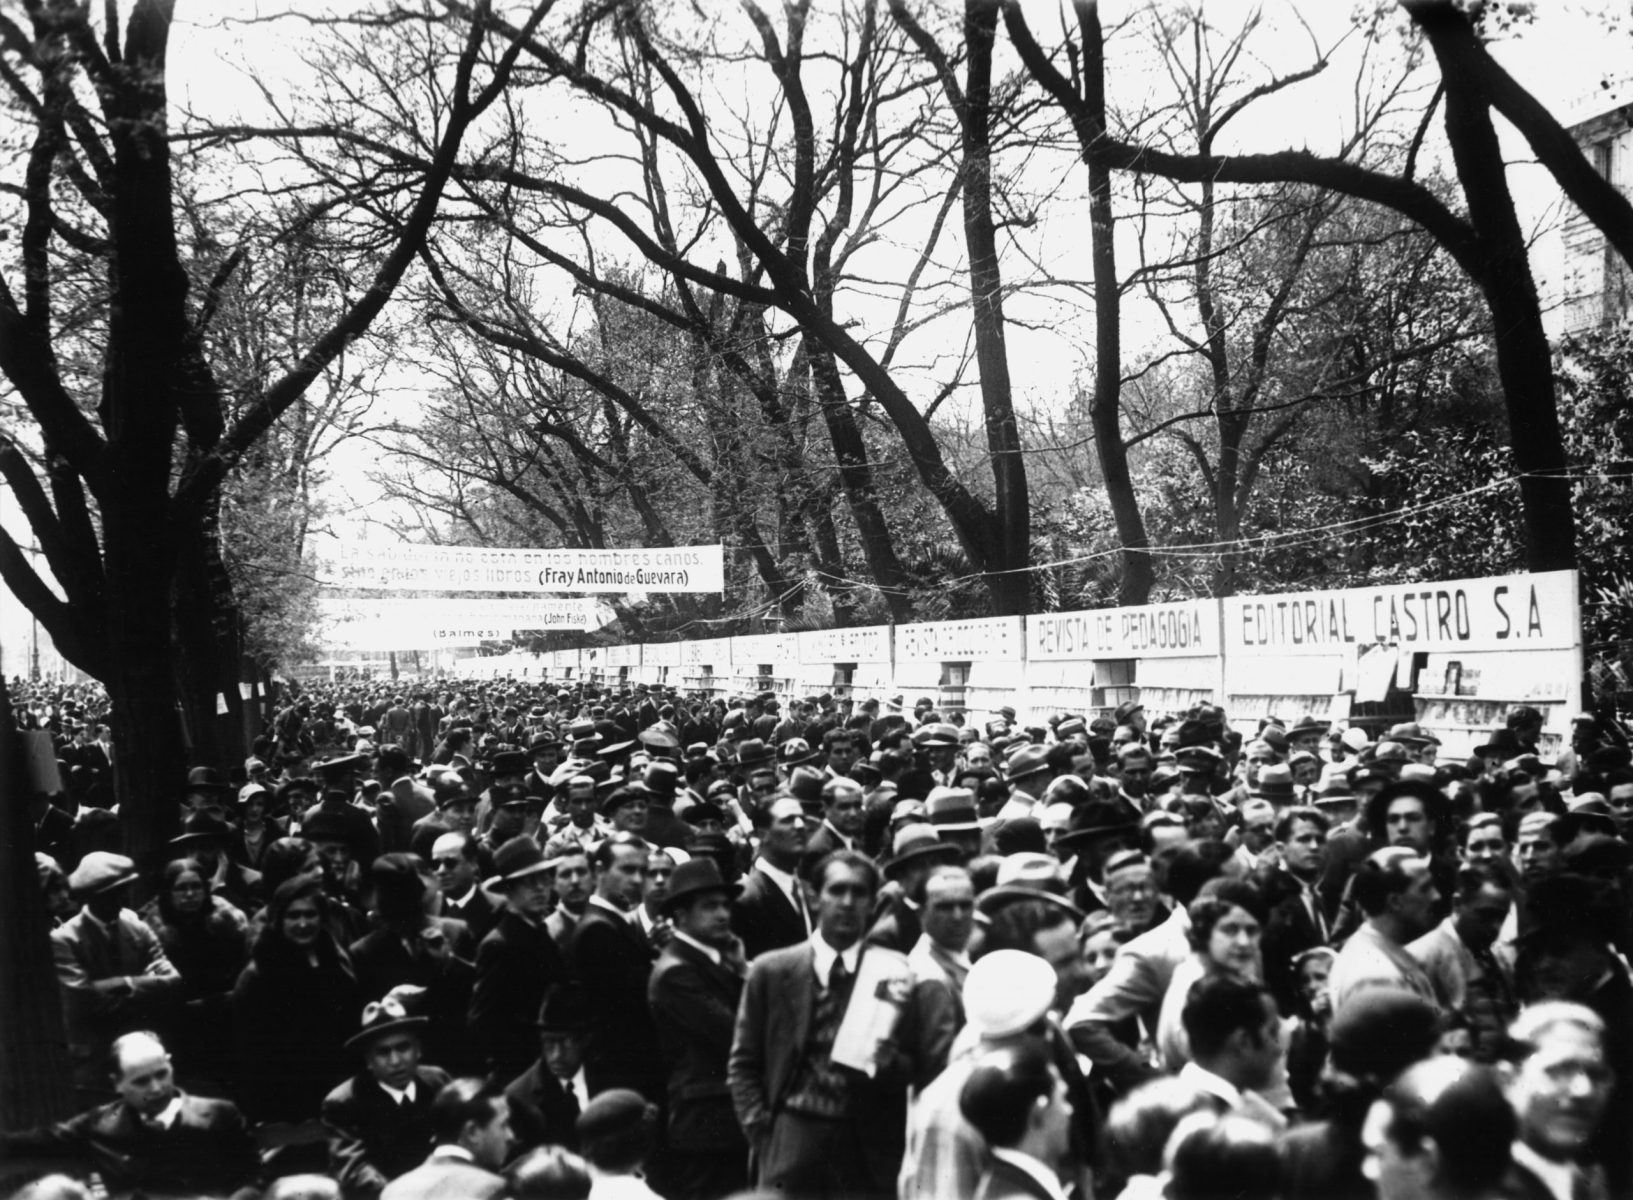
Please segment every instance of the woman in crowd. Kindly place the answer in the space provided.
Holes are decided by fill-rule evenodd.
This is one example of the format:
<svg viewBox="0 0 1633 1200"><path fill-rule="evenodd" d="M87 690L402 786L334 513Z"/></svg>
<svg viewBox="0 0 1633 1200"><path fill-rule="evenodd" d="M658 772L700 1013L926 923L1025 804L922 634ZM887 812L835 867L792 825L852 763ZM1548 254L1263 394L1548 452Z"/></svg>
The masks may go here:
<svg viewBox="0 0 1633 1200"><path fill-rule="evenodd" d="M141 911L144 919L157 935L164 952L184 981L182 1007L168 1041L180 1074L189 1086L206 1094L220 1094L233 1072L228 1016L230 996L248 958L247 920L242 912L220 896L213 895L208 877L198 862L190 858L174 860L164 868L157 896Z"/></svg>
<svg viewBox="0 0 1633 1200"><path fill-rule="evenodd" d="M286 836L286 829L280 822L267 815L271 794L263 785L251 783L240 790L238 797L239 824L238 835L232 847L233 857L250 868L260 870L267 851L275 842Z"/></svg>
<svg viewBox="0 0 1633 1200"><path fill-rule="evenodd" d="M1191 986L1209 973L1223 971L1251 980L1262 980L1261 935L1267 915L1260 892L1251 883L1230 879L1218 879L1206 884L1189 908L1191 957L1175 969L1160 1011L1156 1036L1159 1053L1166 1070L1178 1071L1191 1056L1181 1017Z"/></svg>
<svg viewBox="0 0 1633 1200"><path fill-rule="evenodd" d="M300 1122L318 1112L323 1099L346 1072L345 1041L356 1031L361 1011L360 994L348 956L329 931L329 903L317 874L302 874L283 882L275 889L249 963L239 979L231 1001L239 1063L240 1103L249 1114L262 1120Z"/></svg>

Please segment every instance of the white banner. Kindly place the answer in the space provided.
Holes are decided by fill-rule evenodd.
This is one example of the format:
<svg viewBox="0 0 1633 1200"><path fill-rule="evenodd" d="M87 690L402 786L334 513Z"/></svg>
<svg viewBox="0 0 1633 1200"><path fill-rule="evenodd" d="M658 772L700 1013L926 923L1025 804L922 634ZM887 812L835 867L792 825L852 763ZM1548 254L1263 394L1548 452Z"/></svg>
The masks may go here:
<svg viewBox="0 0 1633 1200"><path fill-rule="evenodd" d="M895 654L897 662L937 662L989 660L1021 660L1024 656L1023 618L1016 616L901 625L895 628Z"/></svg>
<svg viewBox="0 0 1633 1200"><path fill-rule="evenodd" d="M329 586L396 591L436 590L595 593L707 593L724 591L723 551L721 545L615 550L515 549L429 546L334 540L314 544L318 582Z"/></svg>
<svg viewBox="0 0 1633 1200"><path fill-rule="evenodd" d="M1225 655L1341 654L1359 645L1389 645L1424 650L1521 650L1564 649L1581 644L1576 572L1561 572L1320 592L1234 597L1223 599Z"/></svg>
<svg viewBox="0 0 1633 1200"><path fill-rule="evenodd" d="M1046 661L1176 657L1211 657L1219 655L1219 602L1215 600L1194 600L1141 606L1031 615L1026 618L1029 661Z"/></svg>
<svg viewBox="0 0 1633 1200"><path fill-rule="evenodd" d="M525 600L453 600L432 598L387 600L364 600L327 597L318 599L320 618L319 642L332 649L361 650L417 649L510 640L515 631L579 631L596 629L609 622L615 614L604 603L588 598Z"/></svg>

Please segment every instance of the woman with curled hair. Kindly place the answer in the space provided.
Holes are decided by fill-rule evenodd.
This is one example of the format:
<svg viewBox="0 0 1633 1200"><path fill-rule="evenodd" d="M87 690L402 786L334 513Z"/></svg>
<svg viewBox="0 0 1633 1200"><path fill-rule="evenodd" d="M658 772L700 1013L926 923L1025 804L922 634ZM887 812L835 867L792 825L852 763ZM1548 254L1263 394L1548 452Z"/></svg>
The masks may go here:
<svg viewBox="0 0 1633 1200"><path fill-rule="evenodd" d="M183 979L182 1007L173 1029L166 1029L166 1039L180 1075L191 1089L216 1094L232 1076L232 1052L229 1034L229 998L249 956L246 915L222 897L213 894L208 875L196 860L185 858L172 861L163 870L157 896L140 912Z"/></svg>
<svg viewBox="0 0 1633 1200"><path fill-rule="evenodd" d="M1260 890L1248 882L1221 877L1205 884L1187 909L1191 924L1188 934L1193 954L1175 969L1160 1011L1156 1036L1157 1047L1165 1069L1176 1072L1191 1057L1181 1018L1191 986L1208 974L1222 972L1261 982L1263 974L1260 940L1268 915Z"/></svg>
<svg viewBox="0 0 1633 1200"><path fill-rule="evenodd" d="M279 884L266 911L263 927L254 944L250 962L238 979L231 1003L239 1066L239 1102L246 1112L263 1121L301 1122L316 1115L326 1094L346 1072L345 1042L356 1031L362 1001L347 952L335 941L328 927L328 901L317 874L302 874Z"/></svg>

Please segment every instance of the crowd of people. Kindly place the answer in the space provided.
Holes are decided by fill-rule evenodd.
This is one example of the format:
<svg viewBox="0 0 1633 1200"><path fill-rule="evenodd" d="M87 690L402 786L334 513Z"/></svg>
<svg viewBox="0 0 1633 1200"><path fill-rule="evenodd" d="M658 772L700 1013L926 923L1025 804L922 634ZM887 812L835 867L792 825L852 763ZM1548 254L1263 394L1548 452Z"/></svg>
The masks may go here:
<svg viewBox="0 0 1633 1200"><path fill-rule="evenodd" d="M1152 719L1139 704L1027 725L1015 712L938 711L932 700L684 696L669 688L485 681L415 691L384 682L316 686L284 706L244 764L195 766L182 793L182 832L150 873L120 853L105 705L94 693L24 693L17 716L55 740L65 792L33 801L39 864L80 1116L0 1137L0 1153L74 1162L27 1185L31 1200L113 1193L266 1197L270 1200L825 1197L1237 1200L1598 1200L1633 1195L1632 752L1618 722L1584 715L1558 752L1543 753L1541 713L1518 706L1469 760L1441 761L1435 734L1412 722L1368 729L1309 718L1233 722L1215 705Z"/></svg>

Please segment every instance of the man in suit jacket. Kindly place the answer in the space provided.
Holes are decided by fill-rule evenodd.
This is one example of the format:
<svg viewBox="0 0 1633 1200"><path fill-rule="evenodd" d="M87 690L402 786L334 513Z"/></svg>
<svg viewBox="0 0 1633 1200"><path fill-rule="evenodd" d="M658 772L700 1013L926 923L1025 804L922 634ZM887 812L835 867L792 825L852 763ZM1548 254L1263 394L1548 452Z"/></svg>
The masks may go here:
<svg viewBox="0 0 1633 1200"><path fill-rule="evenodd" d="M1293 976L1292 963L1302 952L1330 943L1331 924L1319 886L1325 862L1327 835L1331 824L1323 813L1312 807L1291 807L1277 817L1275 832L1279 862L1260 872L1256 880L1270 913L1260 941L1264 977L1284 1014L1296 1013L1297 983Z"/></svg>
<svg viewBox="0 0 1633 1200"><path fill-rule="evenodd" d="M362 1055L366 1068L335 1088L323 1101L322 1116L328 1136L330 1174L340 1183L347 1200L374 1200L391 1180L421 1164L434 1147L430 1113L435 1097L450 1079L440 1068L421 1065L420 1034L428 1019L409 1015L395 996L365 1006L361 1029L346 1045Z"/></svg>
<svg viewBox="0 0 1633 1200"><path fill-rule="evenodd" d="M505 1180L497 1173L510 1156L512 1145L508 1103L491 1083L472 1078L460 1078L444 1087L430 1106L429 1121L435 1147L424 1163L389 1183L381 1193L381 1200L490 1200L505 1193Z"/></svg>
<svg viewBox="0 0 1633 1200"><path fill-rule="evenodd" d="M975 1191L976 1200L1065 1200L1060 1174L1070 1158L1072 1111L1067 1085L1055 1067L1043 1039L1031 1037L990 1052L973 1069L958 1095L961 1114L987 1142L992 1158Z"/></svg>
<svg viewBox="0 0 1633 1200"><path fill-rule="evenodd" d="M500 910L479 885L480 864L477 842L468 832L450 831L435 838L428 850L427 857L441 893L441 912L443 916L465 922L478 943L497 923Z"/></svg>
<svg viewBox="0 0 1633 1200"><path fill-rule="evenodd" d="M860 784L845 776L835 776L827 779L822 786L823 821L809 839L805 857L812 861L819 861L835 850L858 850L864 814L864 791Z"/></svg>
<svg viewBox="0 0 1633 1200"><path fill-rule="evenodd" d="M745 878L743 890L733 905L733 930L741 940L750 961L768 951L805 942L810 936L811 926L802 883L796 874L808 845L807 824L800 801L787 797L776 800L767 811L767 824L760 844L760 856Z"/></svg>
<svg viewBox="0 0 1633 1200"><path fill-rule="evenodd" d="M548 862L532 837L523 835L505 842L496 855L497 877L490 883L504 892L507 909L478 948L468 1024L476 1048L493 1078L503 1081L523 1072L536 1058L535 1022L549 986L569 980L566 964L544 924L553 891L553 863Z"/></svg>
<svg viewBox="0 0 1633 1200"><path fill-rule="evenodd" d="M249 1200L259 1194L261 1163L254 1140L240 1111L230 1102L191 1096L176 1090L169 1054L153 1034L138 1032L119 1037L112 1046L113 1084L118 1099L59 1123L33 1130L0 1134L0 1149L5 1155L70 1158L101 1174L106 1185L116 1192L232 1196L237 1200Z"/></svg>
<svg viewBox="0 0 1633 1200"><path fill-rule="evenodd" d="M538 1061L505 1087L513 1132L519 1148L524 1150L546 1145L558 1145L577 1152L579 1145L576 1123L589 1097L582 1065L589 1022L581 988L575 982L551 987L538 1018L540 1051Z"/></svg>
<svg viewBox="0 0 1633 1200"><path fill-rule="evenodd" d="M155 933L123 903L138 874L131 858L95 850L86 855L68 879L70 892L84 903L83 910L50 932L76 1088L85 1099L102 1099L109 1093L104 1058L115 1037L160 1022L169 1005L181 999L182 979L165 954Z"/></svg>
<svg viewBox="0 0 1633 1200"><path fill-rule="evenodd" d="M475 976L473 961L476 947L469 927L457 919L426 916L425 897L428 888L420 861L408 853L385 853L369 869L376 927L348 947L362 1000L378 1000L396 988L407 984L424 990L415 1010L432 1021L425 1034L429 1058L445 1069L467 1074L476 1068L465 1022Z"/></svg>
<svg viewBox="0 0 1633 1200"><path fill-rule="evenodd" d="M747 966L740 943L731 932L731 900L742 888L725 882L716 861L702 856L677 866L660 909L675 931L653 970L648 995L668 1076L668 1123L672 1200L717 1200L747 1187L747 1145L738 1126L727 1081L727 1065Z"/></svg>
<svg viewBox="0 0 1633 1200"><path fill-rule="evenodd" d="M753 963L741 1002L728 1069L728 1079L739 1121L756 1155L759 1187L814 1197L891 1197L903 1151L907 1087L924 1085L944 1067L953 1034L950 1010L933 1011L912 983L905 956L861 942L879 879L873 863L861 855L839 851L821 864L818 931L809 941L765 954ZM885 970L899 982L888 998L900 1008L894 1036L879 1043L873 1076L832 1061L833 1043L847 1010L864 956L886 956ZM858 1002L883 1002L884 997L865 997Z"/></svg>
<svg viewBox="0 0 1633 1200"><path fill-rule="evenodd" d="M657 1104L664 1100L663 1070L653 1018L646 997L655 954L634 918L645 884L650 846L638 836L620 832L603 842L592 857L596 889L573 933L571 966L583 990L590 1023L584 1064L591 1095L612 1088L630 1088Z"/></svg>

